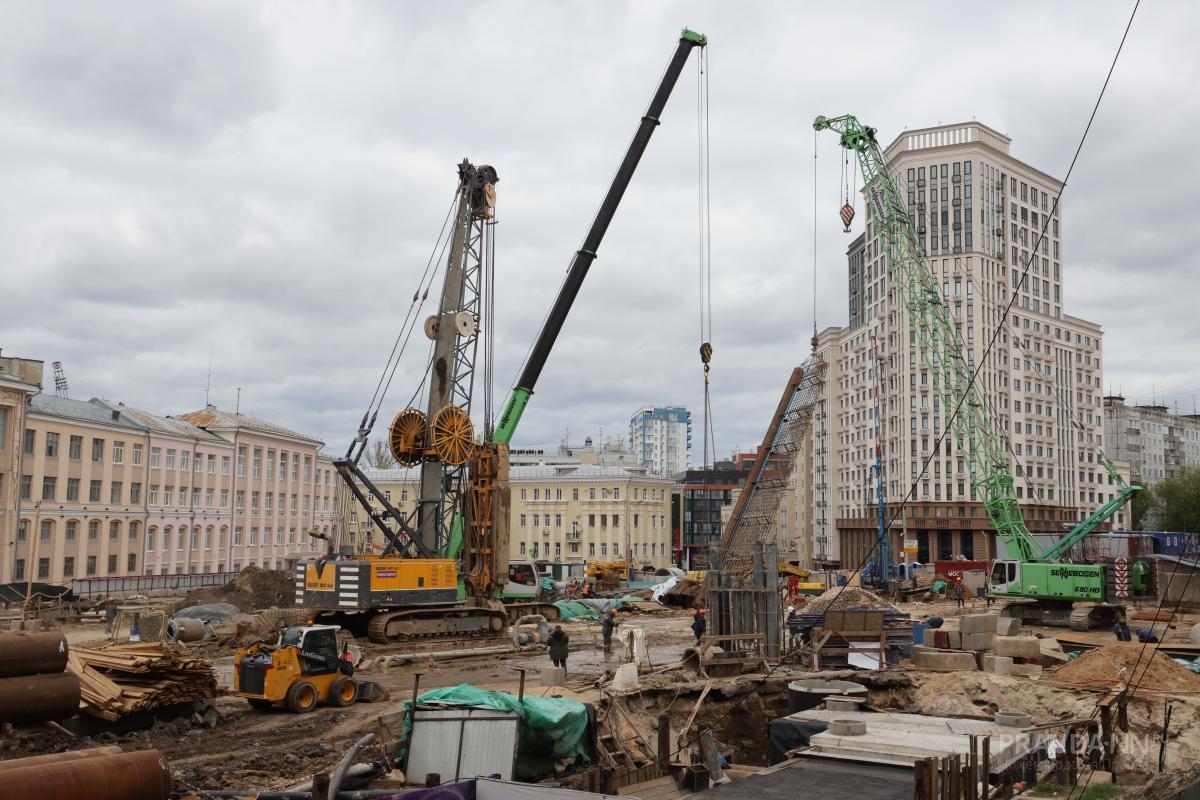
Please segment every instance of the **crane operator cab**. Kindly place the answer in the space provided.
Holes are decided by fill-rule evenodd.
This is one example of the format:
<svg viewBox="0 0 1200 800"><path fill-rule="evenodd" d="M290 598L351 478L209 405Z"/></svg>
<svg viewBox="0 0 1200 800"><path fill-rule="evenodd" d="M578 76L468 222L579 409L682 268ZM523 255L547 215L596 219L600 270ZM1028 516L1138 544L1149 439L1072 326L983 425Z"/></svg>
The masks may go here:
<svg viewBox="0 0 1200 800"><path fill-rule="evenodd" d="M1006 594L1019 588L1021 563L1017 561L1002 561L996 560L993 565L989 581L989 593L998 594Z"/></svg>

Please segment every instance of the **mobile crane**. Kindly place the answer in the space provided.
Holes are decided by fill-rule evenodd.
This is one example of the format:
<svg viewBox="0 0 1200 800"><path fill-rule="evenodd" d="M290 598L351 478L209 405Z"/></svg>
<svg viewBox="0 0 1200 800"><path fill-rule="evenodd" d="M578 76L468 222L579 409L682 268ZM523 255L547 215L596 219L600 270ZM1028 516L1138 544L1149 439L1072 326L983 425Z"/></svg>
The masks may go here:
<svg viewBox="0 0 1200 800"><path fill-rule="evenodd" d="M1142 487L1127 484L1103 453L1100 458L1118 493L1053 545L1044 549L1029 532L1018 502L1004 444L995 427L985 397L972 375L973 366L964 349L945 297L923 249L896 177L889 173L874 130L850 115L831 118L817 116L813 129L838 133L841 147L855 154L861 171L868 215L879 238L892 284L917 336L917 346L947 415L953 419L952 429L958 456L965 460L972 489L979 496L1008 558L994 561L990 578L992 595L1009 600L1005 613L1033 622L1064 625L1083 630L1112 623L1123 614L1123 606L1109 602L1117 598L1115 570L1109 564L1071 563L1064 560L1073 546L1118 512Z"/></svg>
<svg viewBox="0 0 1200 800"><path fill-rule="evenodd" d="M501 600L509 585L508 540L508 448L555 342L692 49L707 46L706 36L685 29L579 251L575 253L564 281L495 428L477 440L470 416L475 354L486 304L483 297L490 273L486 227L493 214L497 176L494 168L462 162L449 256L438 314L426 321L425 332L435 343L429 371L428 411L408 407L396 415L388 431L389 450L401 465L421 467L420 497L412 519L399 511L358 466L375 416L365 415L347 455L333 464L362 509L388 540L381 554L341 557L331 549L326 557L299 563L296 576L297 604L313 610L314 616L383 642L495 637L503 631L509 619Z"/></svg>

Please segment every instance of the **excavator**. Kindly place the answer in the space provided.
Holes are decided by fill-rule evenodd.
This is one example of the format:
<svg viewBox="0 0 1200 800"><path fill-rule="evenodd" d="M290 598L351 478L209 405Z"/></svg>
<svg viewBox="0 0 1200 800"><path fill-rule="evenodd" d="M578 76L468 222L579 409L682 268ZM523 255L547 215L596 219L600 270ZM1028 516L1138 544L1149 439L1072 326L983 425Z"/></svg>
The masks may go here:
<svg viewBox="0 0 1200 800"><path fill-rule="evenodd" d="M880 238L889 276L916 336L915 341L944 409L959 409L953 416L952 430L958 457L964 459L975 494L979 497L1008 557L992 563L989 594L1008 602L1000 608L1003 614L1034 623L1067 626L1077 630L1110 626L1125 615L1120 600L1128 590L1120 577L1121 564L1069 562L1070 549L1115 515L1142 487L1128 484L1102 452L1099 458L1117 491L1113 497L1051 545L1043 548L1029 531L1018 502L1004 442L997 430L986 398L973 376L973 368L937 276L924 252L897 177L889 173L874 130L850 115L831 118L818 116L813 129L837 133L841 147L855 155L861 171L869 219ZM841 212L847 229L854 210L848 204Z"/></svg>
<svg viewBox="0 0 1200 800"><path fill-rule="evenodd" d="M461 162L438 313L425 320L424 331L433 348L428 371L414 398L427 386L426 409L406 407L396 414L388 430L388 449L399 464L420 469L420 498L412 515L401 513L358 466L379 409L368 410L345 457L334 461L335 469L370 521L387 538L382 553L343 553L331 544L325 556L297 564L296 601L321 623L339 625L376 642L437 643L448 639L475 640L499 637L515 614L558 614L552 605L534 601L504 605L503 596L527 598L527 587L512 585L510 574L538 574L536 568L510 570L508 522L510 504L508 448L555 342L691 51L707 46L706 36L685 29L579 251L574 255L564 281L493 431L490 419L490 395L485 395L486 430L477 438L471 416L477 348L490 321L491 251L498 175L493 167ZM490 361L479 372L489 375Z"/></svg>

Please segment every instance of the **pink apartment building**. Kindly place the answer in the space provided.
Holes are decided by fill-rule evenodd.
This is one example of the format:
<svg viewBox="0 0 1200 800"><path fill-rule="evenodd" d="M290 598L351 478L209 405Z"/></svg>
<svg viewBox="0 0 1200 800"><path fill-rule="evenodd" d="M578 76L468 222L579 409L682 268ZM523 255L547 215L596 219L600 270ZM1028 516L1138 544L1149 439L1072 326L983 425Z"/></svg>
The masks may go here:
<svg viewBox="0 0 1200 800"><path fill-rule="evenodd" d="M190 489L187 509L181 507L177 490L174 496L175 507L166 507L166 477L162 478L164 514L160 516L158 571L179 572L182 563L190 570L197 559L207 557L210 570L222 571L223 564L235 570L251 565L278 569L289 568L299 559L323 553L326 543L308 534L315 533L334 538L339 531L339 482L331 460L320 454L321 441L262 420L223 411L211 405L201 410L180 415L170 421L187 423L224 443L204 447L203 481ZM209 511L210 488L213 492L213 509L223 515L220 521L192 521L199 500L200 511ZM210 454L215 465L210 486L208 468ZM227 491L227 507L221 508L222 491ZM168 545L161 544L162 535L174 536Z"/></svg>
<svg viewBox="0 0 1200 800"><path fill-rule="evenodd" d="M209 407L180 417L165 417L101 399L77 400L42 393L42 361L3 357L0 366L0 583L29 579L62 583L77 578L232 571L251 565L279 569L324 550L325 543L308 535L314 531L335 538L340 529L339 483L331 461L320 453L321 441L257 419Z"/></svg>

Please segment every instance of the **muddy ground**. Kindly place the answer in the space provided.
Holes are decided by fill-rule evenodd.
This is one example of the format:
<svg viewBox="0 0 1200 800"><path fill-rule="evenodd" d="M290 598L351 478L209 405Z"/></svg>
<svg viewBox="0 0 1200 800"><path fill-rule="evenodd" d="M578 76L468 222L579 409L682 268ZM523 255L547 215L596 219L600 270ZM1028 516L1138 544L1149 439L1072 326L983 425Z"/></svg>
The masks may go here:
<svg viewBox="0 0 1200 800"><path fill-rule="evenodd" d="M132 749L157 748L165 754L179 789L283 790L333 766L344 751L367 731L379 732L378 716L399 710L412 691L412 672L422 671L421 690L466 683L488 689L517 692L518 668L529 669L526 692L569 697L598 704L623 740L655 742L655 722L662 712L670 716L674 743L691 718L698 727L710 727L732 762L765 766L767 722L787 713L787 683L805 672L785 664L768 677L758 675L715 681L703 703L695 709L706 682L672 668L692 639L689 612L623 616L623 624L645 629L652 663L663 672L642 677L642 691L614 696L603 681L619 665L619 656L602 652L598 623L563 623L572 640L567 686L549 690L540 683L540 671L550 664L544 651L478 656L442 662L419 661L404 672L389 674L363 673L363 677L379 682L391 695L391 700L341 709L323 707L308 715L252 710L242 699L230 696L219 698L220 723L213 729L183 721L160 724L152 730L122 735L104 734L88 739L71 739L54 732L23 733L0 740L0 759L113 743ZM1000 710L1024 711L1039 724L1091 716L1103 692L1057 685L1050 671L1040 681L975 672L935 673L902 668L879 673L857 673L854 679L869 684L871 703L877 707L953 716L989 716ZM1152 774L1158 749L1149 745L1161 730L1163 700L1175 702L1167 755L1168 769L1188 769L1200 759L1200 696L1164 693L1144 685L1128 707L1131 730L1118 763L1127 774ZM957 615L953 602L907 606L915 614ZM220 681L227 688L232 682L232 656L224 654L212 658ZM1166 640L1184 639L1193 620L1181 619L1169 630L1164 622L1157 625ZM402 646L378 646L359 639L366 658L406 651ZM73 645L98 638L95 625L66 631ZM1096 632L1097 642L1108 643L1112 638ZM1061 629L1039 629L1048 636ZM971 611L985 610L979 601Z"/></svg>
<svg viewBox="0 0 1200 800"><path fill-rule="evenodd" d="M520 667L528 670L526 692L595 701L601 698L594 684L620 665L617 653L604 653L598 623L570 622L562 624L571 638L567 686L550 690L540 683L540 670L551 666L545 650L440 661L421 661L397 674L360 673L360 677L378 682L390 693L392 699L379 703L361 703L345 709L324 707L300 716L281 709L257 711L240 698L226 695L217 701L221 721L212 729L183 720L158 724L154 729L121 735L107 734L76 740L57 733L41 731L0 741L0 760L115 743L129 749L157 748L163 752L175 777L177 789L225 789L274 790L288 788L334 766L348 747L368 732L379 732L378 717L399 710L411 694L414 672L421 672L421 691L467 683L487 689L517 693ZM692 641L689 612L674 612L661 615L626 615L621 624L641 627L646 631L651 661L657 666L678 662L683 649ZM214 669L223 688L232 688L232 655L214 658ZM95 625L68 630L72 644L92 643L101 637ZM408 651L402 646L381 646L359 639L365 658Z"/></svg>

